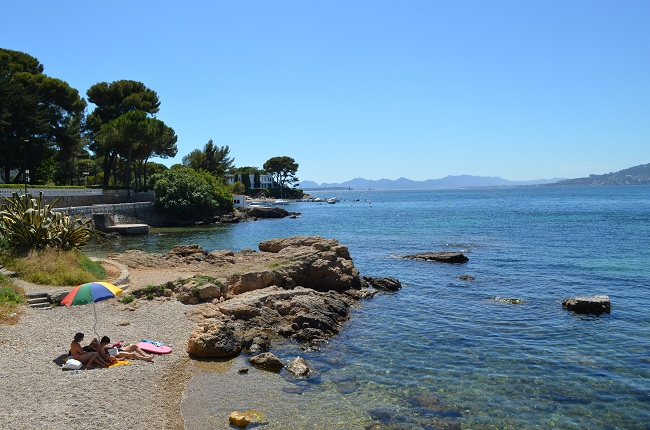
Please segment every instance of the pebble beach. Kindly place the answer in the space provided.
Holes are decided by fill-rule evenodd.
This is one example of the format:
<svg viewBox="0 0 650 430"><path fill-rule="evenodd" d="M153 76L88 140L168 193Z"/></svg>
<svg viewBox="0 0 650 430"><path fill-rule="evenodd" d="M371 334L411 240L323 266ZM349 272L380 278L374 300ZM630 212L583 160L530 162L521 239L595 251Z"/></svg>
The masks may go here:
<svg viewBox="0 0 650 430"><path fill-rule="evenodd" d="M128 365L75 371L62 369L62 360L66 355L75 332L84 332L83 346L88 344L94 336L95 313L92 305L74 306L57 306L50 309L25 308L17 325L0 326L0 421L5 429L68 429L83 428L88 429L139 428L184 429L180 408L185 382L189 376L186 349L188 334L196 324L185 317L186 306L174 300L139 301L134 304L126 305L112 299L96 303L98 335L108 335L113 343L122 340L131 343L149 338L175 347L170 355L156 355L153 363L137 360L130 361Z"/></svg>

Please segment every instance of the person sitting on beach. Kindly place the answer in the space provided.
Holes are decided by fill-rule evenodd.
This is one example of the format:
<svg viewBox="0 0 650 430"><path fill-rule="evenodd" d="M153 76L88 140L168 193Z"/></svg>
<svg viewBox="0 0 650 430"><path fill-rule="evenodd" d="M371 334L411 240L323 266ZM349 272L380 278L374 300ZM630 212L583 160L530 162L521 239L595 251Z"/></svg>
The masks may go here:
<svg viewBox="0 0 650 430"><path fill-rule="evenodd" d="M85 338L83 333L76 333L72 342L70 348L69 354L75 359L82 363L84 369L86 369L90 366L95 365L105 367L107 367L99 361L99 353L95 351L96 352L89 352L85 351L81 345L81 341Z"/></svg>
<svg viewBox="0 0 650 430"><path fill-rule="evenodd" d="M108 346L111 340L107 336L103 336L97 345L97 339L93 339L91 343L96 349L97 353L100 354L98 358L100 362L107 363L105 364L109 365L119 360L115 356L111 356L108 352Z"/></svg>

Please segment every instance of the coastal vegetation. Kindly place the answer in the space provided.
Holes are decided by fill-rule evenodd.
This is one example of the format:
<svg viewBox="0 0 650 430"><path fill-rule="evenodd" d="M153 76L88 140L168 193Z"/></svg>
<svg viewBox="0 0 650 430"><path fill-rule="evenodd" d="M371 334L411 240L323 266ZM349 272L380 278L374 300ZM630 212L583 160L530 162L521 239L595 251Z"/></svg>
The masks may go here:
<svg viewBox="0 0 650 430"><path fill-rule="evenodd" d="M94 229L90 220L82 221L79 217L53 210L59 200L58 198L51 204L46 204L42 195L35 197L29 194L23 195L13 194L11 198L4 198L0 208L0 236L6 244L6 248L13 256L24 256L33 251L41 251L47 249L66 251L75 250L89 243L92 239L101 240L102 233Z"/></svg>
<svg viewBox="0 0 650 430"><path fill-rule="evenodd" d="M18 321L18 312L24 301L22 293L23 293L20 287L16 286L10 278L2 275L0 275L0 324L12 324Z"/></svg>
<svg viewBox="0 0 650 430"><path fill-rule="evenodd" d="M24 257L4 259L3 263L6 268L16 273L19 278L28 282L41 285L70 286L105 279L107 274L100 262L92 261L81 252L75 251L63 252L54 248L31 252Z"/></svg>
<svg viewBox="0 0 650 430"><path fill-rule="evenodd" d="M226 185L208 172L203 170L197 171L187 167L177 167L153 176L149 181L156 194L155 207L163 213L183 219L193 219L208 218L218 215L232 212L233 204L230 191Z"/></svg>
<svg viewBox="0 0 650 430"><path fill-rule="evenodd" d="M121 188L143 191L154 189L158 198L155 206L168 215L184 215L208 217L232 211L231 193L257 195L267 190L260 183L260 174L272 174L274 189L268 195L291 198L303 196L296 188L298 164L289 156L271 157L261 169L253 167L236 168L228 145L218 146L211 139L201 148L195 149L182 158L182 165L174 165L171 169L184 167L196 173L183 170L167 174L184 180L177 185L166 179L168 166L149 161L153 158L168 158L177 156L177 136L173 128L156 118L161 102L156 92L141 82L125 79L94 84L87 90L85 99L64 81L44 74L44 67L35 57L23 52L0 48L0 153L1 183L47 186L94 186L106 188ZM237 176L228 189L228 174ZM95 107L86 115L88 101Z"/></svg>

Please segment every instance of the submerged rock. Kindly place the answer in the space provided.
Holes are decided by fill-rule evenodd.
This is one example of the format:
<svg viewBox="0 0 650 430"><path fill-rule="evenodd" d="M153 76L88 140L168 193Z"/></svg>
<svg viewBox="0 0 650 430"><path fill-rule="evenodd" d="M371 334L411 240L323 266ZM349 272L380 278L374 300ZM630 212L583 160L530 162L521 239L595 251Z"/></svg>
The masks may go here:
<svg viewBox="0 0 650 430"><path fill-rule="evenodd" d="M573 311L580 314L597 314L610 313L611 307L610 297L604 295L598 295L590 297L577 297L564 299L562 303L563 308Z"/></svg>
<svg viewBox="0 0 650 430"><path fill-rule="evenodd" d="M251 422L251 418L245 414L239 411L233 411L229 416L229 422L234 425L238 427L246 427Z"/></svg>
<svg viewBox="0 0 650 430"><path fill-rule="evenodd" d="M287 367L288 371L296 376L301 377L309 377L313 371L313 370L309 365L305 359L301 357L296 357Z"/></svg>
<svg viewBox="0 0 650 430"><path fill-rule="evenodd" d="M396 278L388 277L370 277L364 276L363 280L373 287L379 290L392 291L392 292L397 291L402 288L402 284Z"/></svg>
<svg viewBox="0 0 650 430"><path fill-rule="evenodd" d="M258 355L254 356L249 359L249 362L256 367L261 369L270 371L275 372L279 372L284 366L281 360L280 360L273 354L269 352L265 352Z"/></svg>
<svg viewBox="0 0 650 430"><path fill-rule="evenodd" d="M509 298L494 297L492 300L504 303L513 304L521 304L525 303L525 300L516 298Z"/></svg>
<svg viewBox="0 0 650 430"><path fill-rule="evenodd" d="M402 258L414 260L427 261L435 261L456 264L461 264L470 260L463 253L457 252L426 252L424 253L419 253L415 254L403 255Z"/></svg>

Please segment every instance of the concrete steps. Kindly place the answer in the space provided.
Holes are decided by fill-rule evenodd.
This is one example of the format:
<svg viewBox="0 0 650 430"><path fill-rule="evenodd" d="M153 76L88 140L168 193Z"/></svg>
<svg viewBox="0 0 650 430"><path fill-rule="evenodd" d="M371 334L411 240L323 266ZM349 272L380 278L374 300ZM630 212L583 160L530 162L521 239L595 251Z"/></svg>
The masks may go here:
<svg viewBox="0 0 650 430"><path fill-rule="evenodd" d="M48 309L52 307L50 299L47 293L37 293L35 294L26 294L27 300L28 305L33 308Z"/></svg>

